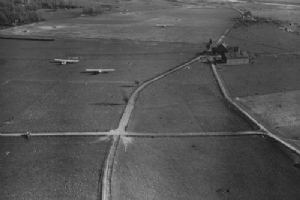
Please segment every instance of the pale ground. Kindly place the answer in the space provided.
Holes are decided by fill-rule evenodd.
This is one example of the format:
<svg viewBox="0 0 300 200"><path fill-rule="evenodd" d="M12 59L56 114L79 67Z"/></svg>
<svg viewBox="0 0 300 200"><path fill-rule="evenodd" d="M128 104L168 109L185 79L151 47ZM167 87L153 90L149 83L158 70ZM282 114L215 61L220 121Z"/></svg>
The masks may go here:
<svg viewBox="0 0 300 200"><path fill-rule="evenodd" d="M246 105L254 113L261 116L265 121L273 127L280 130L284 133L284 137L298 139L300 139L299 133L297 133L297 129L299 129L300 123L300 104L299 106L300 98L300 91L290 91L292 92L275 93L263 95L254 96L250 96L238 99L238 101Z"/></svg>
<svg viewBox="0 0 300 200"><path fill-rule="evenodd" d="M272 131L278 135L283 139L297 146L300 146L300 137L299 133L300 127L300 90L278 93L277 93L239 98L237 101L242 104L253 113L265 123Z"/></svg>
<svg viewBox="0 0 300 200"><path fill-rule="evenodd" d="M237 12L233 12L230 8L208 8L202 7L194 9L193 7L178 7L170 6L167 8L162 8L153 10L141 11L133 11L112 13L93 17L88 16L71 19L67 19L36 23L8 29L0 31L0 34L11 35L30 35L54 37L93 38L103 38L110 39L112 38L148 41L187 42L192 43L202 43L208 41L209 38L216 39L221 35L225 28L229 27L234 23L230 19L238 16Z"/></svg>

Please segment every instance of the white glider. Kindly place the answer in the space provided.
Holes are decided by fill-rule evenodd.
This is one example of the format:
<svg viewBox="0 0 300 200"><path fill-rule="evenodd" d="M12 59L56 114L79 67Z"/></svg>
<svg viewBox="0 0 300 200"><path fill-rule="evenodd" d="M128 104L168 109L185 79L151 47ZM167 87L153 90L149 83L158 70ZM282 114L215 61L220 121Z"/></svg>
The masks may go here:
<svg viewBox="0 0 300 200"><path fill-rule="evenodd" d="M75 59L70 58L66 59L61 59L55 58L54 61L55 62L61 63L63 65L70 63L78 63L79 61L79 59L75 58L77 59L73 58Z"/></svg>
<svg viewBox="0 0 300 200"><path fill-rule="evenodd" d="M115 69L86 69L86 72L103 73L106 73L115 71Z"/></svg>

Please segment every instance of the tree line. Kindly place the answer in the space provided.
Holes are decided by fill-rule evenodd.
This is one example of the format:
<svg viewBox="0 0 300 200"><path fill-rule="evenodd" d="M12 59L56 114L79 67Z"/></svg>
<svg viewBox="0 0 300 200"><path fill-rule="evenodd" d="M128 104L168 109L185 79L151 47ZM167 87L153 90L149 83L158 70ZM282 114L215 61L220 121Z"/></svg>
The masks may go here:
<svg viewBox="0 0 300 200"><path fill-rule="evenodd" d="M38 9L45 8L49 9L66 8L74 8L78 7L76 3L76 1L72 0L0 0L0 26L7 26L23 24L29 23L36 22L41 20L37 14L36 11Z"/></svg>

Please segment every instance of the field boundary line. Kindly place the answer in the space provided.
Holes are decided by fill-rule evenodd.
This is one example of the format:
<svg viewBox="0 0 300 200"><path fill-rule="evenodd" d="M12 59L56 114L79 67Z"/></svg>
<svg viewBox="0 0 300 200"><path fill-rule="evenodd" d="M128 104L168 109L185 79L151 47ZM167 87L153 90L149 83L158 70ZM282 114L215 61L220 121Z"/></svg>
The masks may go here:
<svg viewBox="0 0 300 200"><path fill-rule="evenodd" d="M249 120L253 123L257 125L259 128L265 132L266 132L266 135L273 139L277 141L292 151L299 155L300 155L300 150L291 144L285 141L267 129L263 124L258 121L239 105L231 98L226 88L223 80L219 74L216 68L216 65L212 64L211 63L211 67L214 75L216 79L220 89L222 93L226 100L240 112Z"/></svg>
<svg viewBox="0 0 300 200"><path fill-rule="evenodd" d="M294 56L298 56L300 55L300 51L294 51L292 52L276 53L258 53L259 56L261 56L261 55L265 57L266 56L272 57L287 56L291 55Z"/></svg>
<svg viewBox="0 0 300 200"><path fill-rule="evenodd" d="M140 132L122 132L110 131L108 132L51 132L29 133L0 133L0 137L23 137L21 136L30 137L54 137L75 136L105 136L103 137L110 136L118 136L139 137L178 137L199 136L231 136L238 135L236 136L243 135L261 135L265 134L265 132L257 131L246 131L224 132L201 132L171 133L173 132L166 133L144 132L146 133Z"/></svg>
<svg viewBox="0 0 300 200"><path fill-rule="evenodd" d="M0 133L0 137L18 137L22 136L33 137L40 136L38 137L47 136L107 136L111 135L110 132L48 132L30 133L23 133L19 132L21 133Z"/></svg>
<svg viewBox="0 0 300 200"><path fill-rule="evenodd" d="M198 132L180 133L145 133L131 132L127 132L127 134L123 136L128 137L152 137L156 138L161 137L190 137L213 136L240 136L259 135L265 135L265 133L261 131L242 131L238 132Z"/></svg>
<svg viewBox="0 0 300 200"><path fill-rule="evenodd" d="M16 81L23 82L57 82L62 83L79 84L111 84L130 85L132 87L136 87L135 83L132 81L102 81L98 80L86 81L77 81L53 80L48 80L42 79L44 80L32 79L11 79L2 83L1 85L7 84L9 82L18 82Z"/></svg>

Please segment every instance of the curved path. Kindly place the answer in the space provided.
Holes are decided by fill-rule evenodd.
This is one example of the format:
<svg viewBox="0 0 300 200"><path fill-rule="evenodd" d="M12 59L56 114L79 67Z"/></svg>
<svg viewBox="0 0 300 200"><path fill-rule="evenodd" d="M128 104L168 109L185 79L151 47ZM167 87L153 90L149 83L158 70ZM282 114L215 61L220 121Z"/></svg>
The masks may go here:
<svg viewBox="0 0 300 200"><path fill-rule="evenodd" d="M128 123L136 102L136 100L140 92L148 86L156 81L161 79L169 75L170 74L175 72L199 60L199 56L189 61L174 68L154 77L146 81L137 88L132 94L127 104L119 123L118 129L110 131L113 136L114 134L112 144L108 154L107 157L103 171L102 192L102 200L107 200L111 199L111 178L114 159L120 139L121 135L127 135L126 130Z"/></svg>

